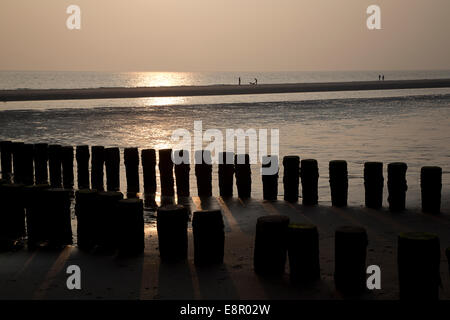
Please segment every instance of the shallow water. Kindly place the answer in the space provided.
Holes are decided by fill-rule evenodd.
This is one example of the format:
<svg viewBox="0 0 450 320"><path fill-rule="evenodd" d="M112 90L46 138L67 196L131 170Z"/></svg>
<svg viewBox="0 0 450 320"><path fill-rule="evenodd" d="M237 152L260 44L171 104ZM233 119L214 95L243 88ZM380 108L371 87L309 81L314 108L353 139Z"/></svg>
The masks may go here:
<svg viewBox="0 0 450 320"><path fill-rule="evenodd" d="M64 102L60 102L60 107L54 109L8 110L0 112L0 138L33 143L42 142L76 145L82 144L127 147L134 146L141 148L167 148L173 145L170 138L174 129L183 128L193 131L194 120L203 120L203 129L216 128L221 130L243 128L265 129L280 128L280 155L298 155L302 158L314 158L318 160L320 172L319 187L319 200L325 203L330 201L328 182L328 160L346 159L349 166L349 202L354 205L362 205L364 201L362 173L364 161L382 161L386 164L395 161L403 161L408 163L408 183L407 206L420 207L419 168L426 165L435 165L443 167L443 207L449 209L450 151L448 144L450 137L450 94L433 95L369 98L337 99L270 102L195 104L132 107L127 99L121 100L113 107L77 108L64 108ZM253 166L253 186L252 195L256 198L263 198L259 166ZM191 194L196 194L194 171L192 167L191 172ZM125 175L122 167L121 178L123 192L126 188ZM213 192L217 195L217 175L214 173ZM279 195L283 195L282 172L280 176Z"/></svg>

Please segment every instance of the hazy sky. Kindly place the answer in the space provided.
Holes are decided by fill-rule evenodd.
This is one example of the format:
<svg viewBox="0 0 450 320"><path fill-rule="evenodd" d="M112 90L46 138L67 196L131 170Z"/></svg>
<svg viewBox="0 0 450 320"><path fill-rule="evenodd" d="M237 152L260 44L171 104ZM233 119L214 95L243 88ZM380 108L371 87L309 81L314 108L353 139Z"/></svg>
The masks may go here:
<svg viewBox="0 0 450 320"><path fill-rule="evenodd" d="M0 70L58 70L165 71L272 71L357 70L389 70L450 69L450 0L212 0L0 0ZM369 31L366 26L366 8L372 4L380 5L382 30ZM66 9L71 3L81 7L81 30L68 30Z"/></svg>

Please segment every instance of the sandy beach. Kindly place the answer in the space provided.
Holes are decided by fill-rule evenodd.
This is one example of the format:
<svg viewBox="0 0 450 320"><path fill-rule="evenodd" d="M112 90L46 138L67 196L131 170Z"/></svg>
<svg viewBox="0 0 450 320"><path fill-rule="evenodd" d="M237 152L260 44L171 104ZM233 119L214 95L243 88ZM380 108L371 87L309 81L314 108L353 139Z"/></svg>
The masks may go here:
<svg viewBox="0 0 450 320"><path fill-rule="evenodd" d="M432 88L446 88L450 87L450 79L425 79L423 80L410 80L339 82L301 83L269 84L247 85L218 85L196 86L173 86L151 87L125 87L70 89L32 89L0 90L0 101L6 102L11 101L65 100L88 99L140 98L143 97L163 97L196 96L232 95L255 94L290 93L309 92L361 91L370 90L384 90L407 89Z"/></svg>

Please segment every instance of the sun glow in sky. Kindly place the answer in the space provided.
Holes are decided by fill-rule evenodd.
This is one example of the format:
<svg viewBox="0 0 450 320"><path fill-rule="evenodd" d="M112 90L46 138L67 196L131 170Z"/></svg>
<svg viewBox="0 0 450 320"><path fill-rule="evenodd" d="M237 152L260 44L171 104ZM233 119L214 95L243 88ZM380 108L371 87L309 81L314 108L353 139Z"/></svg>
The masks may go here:
<svg viewBox="0 0 450 320"><path fill-rule="evenodd" d="M448 34L450 27L450 0L347 0L343 1L329 0L128 0L38 0L2 0L0 6L0 70L157 71L309 71L342 70L397 70L450 69L450 38ZM366 26L367 7L375 3L381 7L381 30L368 30ZM67 6L77 4L81 9L81 30L67 30ZM160 78L157 84L165 82Z"/></svg>

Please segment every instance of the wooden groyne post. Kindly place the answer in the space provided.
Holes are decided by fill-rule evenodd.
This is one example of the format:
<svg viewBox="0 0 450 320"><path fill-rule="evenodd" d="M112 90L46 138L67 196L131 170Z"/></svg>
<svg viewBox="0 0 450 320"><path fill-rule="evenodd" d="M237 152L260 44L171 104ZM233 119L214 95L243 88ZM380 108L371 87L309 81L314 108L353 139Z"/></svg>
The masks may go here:
<svg viewBox="0 0 450 320"><path fill-rule="evenodd" d="M317 160L313 159L302 159L301 164L300 172L302 187L302 205L318 205L318 184L319 172Z"/></svg>
<svg viewBox="0 0 450 320"><path fill-rule="evenodd" d="M63 146L61 150L62 160L62 169L63 183L63 187L67 189L72 189L74 185L74 167L73 163L74 159L74 151L72 146Z"/></svg>
<svg viewBox="0 0 450 320"><path fill-rule="evenodd" d="M367 234L365 229L361 227L351 226L344 226L337 229L335 233L335 270L334 277L336 289L345 294L357 294L363 292L366 287L366 259L368 240Z"/></svg>
<svg viewBox="0 0 450 320"><path fill-rule="evenodd" d="M134 255L142 253L145 247L144 216L143 218L143 204L142 199L132 198L118 201L118 221L119 225L118 236L118 243L119 255Z"/></svg>
<svg viewBox="0 0 450 320"><path fill-rule="evenodd" d="M407 187L406 173L407 169L407 164L402 162L396 162L394 163L389 163L388 166L388 183L387 181L389 196L388 195L389 209L392 211L401 211L405 210L406 195Z"/></svg>
<svg viewBox="0 0 450 320"><path fill-rule="evenodd" d="M12 172L12 142L10 141L1 141L0 143L1 159L0 157L2 175L2 179L3 179L9 182L11 180Z"/></svg>
<svg viewBox="0 0 450 320"><path fill-rule="evenodd" d="M48 143L39 143L34 145L34 162L35 178L35 182L37 185L44 184L48 184Z"/></svg>
<svg viewBox="0 0 450 320"><path fill-rule="evenodd" d="M89 146L85 145L81 145L76 147L77 174L78 188L78 189L82 190L83 189L88 189L90 188L89 175L89 163L90 157Z"/></svg>
<svg viewBox="0 0 450 320"><path fill-rule="evenodd" d="M189 215L188 209L181 205L167 205L157 209L157 228L160 257L163 262L175 262L185 260L187 259L188 245L188 234L187 230Z"/></svg>
<svg viewBox="0 0 450 320"><path fill-rule="evenodd" d="M285 156L283 159L283 163L284 171L283 176L284 196L284 200L290 202L297 202L299 197L299 189L300 167L300 156Z"/></svg>
<svg viewBox="0 0 450 320"><path fill-rule="evenodd" d="M426 166L421 168L421 172L420 181L421 191L422 211L429 213L440 213L441 200L442 180L442 168L434 166Z"/></svg>
<svg viewBox="0 0 450 320"><path fill-rule="evenodd" d="M195 153L195 174L197 182L197 189L199 197L212 197L212 163L211 152L208 150L197 150Z"/></svg>
<svg viewBox="0 0 450 320"><path fill-rule="evenodd" d="M262 157L262 168L268 168L275 167L277 171L273 174L262 174L263 192L263 199L273 201L277 200L278 192L278 180L279 176L278 175L279 169L278 156L267 155Z"/></svg>
<svg viewBox="0 0 450 320"><path fill-rule="evenodd" d="M190 181L189 177L190 173L189 152L188 150L176 150L173 154L177 154L180 159L183 159L183 163L175 164L175 177L177 193L178 198L183 197L189 197L190 193Z"/></svg>
<svg viewBox="0 0 450 320"><path fill-rule="evenodd" d="M156 151L153 149L145 149L141 151L141 161L143 169L143 174L144 194L155 194L157 189L156 178Z"/></svg>
<svg viewBox="0 0 450 320"><path fill-rule="evenodd" d="M77 218L77 241L78 247L82 250L89 251L94 248L96 241L96 232L99 230L96 230L96 216L99 210L101 210L98 204L98 194L96 191L88 189L81 189L76 192L75 197L76 201L75 206L75 214Z"/></svg>
<svg viewBox="0 0 450 320"><path fill-rule="evenodd" d="M159 152L159 165L160 175L161 191L161 195L165 197L174 197L174 186L173 167L174 165L172 159L172 149L160 149Z"/></svg>
<svg viewBox="0 0 450 320"><path fill-rule="evenodd" d="M224 257L224 243L225 239L224 224L221 210L203 210L194 212L192 223L194 242L194 261L195 265L200 266L214 264L222 264Z"/></svg>
<svg viewBox="0 0 450 320"><path fill-rule="evenodd" d="M232 197L233 193L234 177L233 179L235 169L234 166L234 152L219 152L218 178L219 188L219 193L221 197Z"/></svg>
<svg viewBox="0 0 450 320"><path fill-rule="evenodd" d="M365 203L366 207L374 209L378 209L382 207L383 197L384 178L383 175L383 162L365 162L364 165L364 175L365 197Z"/></svg>
<svg viewBox="0 0 450 320"><path fill-rule="evenodd" d="M344 160L333 160L329 162L329 179L331 195L332 205L338 207L343 207L347 206L348 190L348 177L347 162Z"/></svg>
<svg viewBox="0 0 450 320"><path fill-rule="evenodd" d="M49 161L50 185L53 188L61 188L62 186L62 154L61 156L62 149L61 145L49 145L48 152Z"/></svg>
<svg viewBox="0 0 450 320"><path fill-rule="evenodd" d="M288 216L276 215L270 215L257 218L254 252L254 271L258 274L268 276L279 276L284 275L287 251L287 239L289 220Z"/></svg>
<svg viewBox="0 0 450 320"><path fill-rule="evenodd" d="M92 189L99 191L104 191L104 146L91 146L91 152L92 156L91 159L91 181Z"/></svg>
<svg viewBox="0 0 450 320"><path fill-rule="evenodd" d="M113 147L109 148L105 148L105 161L106 181L107 191L111 191L111 192L120 190L120 151L118 147Z"/></svg>
<svg viewBox="0 0 450 320"><path fill-rule="evenodd" d="M139 182L139 153L138 148L124 148L124 162L126 169L127 191L128 195L136 195L140 191Z"/></svg>
<svg viewBox="0 0 450 320"><path fill-rule="evenodd" d="M236 184L239 198L244 199L250 198L251 194L251 182L252 184L251 173L250 158L248 154L235 154L235 168Z"/></svg>

